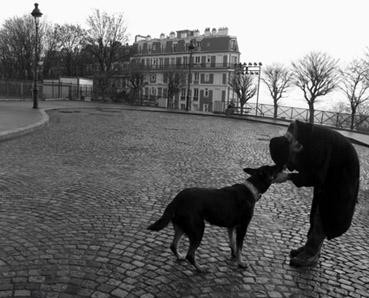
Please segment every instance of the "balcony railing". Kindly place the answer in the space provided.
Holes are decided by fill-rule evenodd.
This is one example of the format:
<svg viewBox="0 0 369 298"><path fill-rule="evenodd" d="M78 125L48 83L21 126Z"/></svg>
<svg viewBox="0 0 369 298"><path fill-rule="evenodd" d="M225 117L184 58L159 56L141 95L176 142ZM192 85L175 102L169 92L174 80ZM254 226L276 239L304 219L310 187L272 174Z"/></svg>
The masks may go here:
<svg viewBox="0 0 369 298"><path fill-rule="evenodd" d="M127 69L132 68L136 70L145 71L162 71L179 70L183 70L187 71L190 67L189 63L171 64L153 64L149 65L145 64L137 63L127 67ZM230 70L234 70L235 68L235 64L233 63L197 63L195 62L191 63L191 70L202 69L208 69L208 70L212 69L214 70L219 69L226 70L224 69Z"/></svg>

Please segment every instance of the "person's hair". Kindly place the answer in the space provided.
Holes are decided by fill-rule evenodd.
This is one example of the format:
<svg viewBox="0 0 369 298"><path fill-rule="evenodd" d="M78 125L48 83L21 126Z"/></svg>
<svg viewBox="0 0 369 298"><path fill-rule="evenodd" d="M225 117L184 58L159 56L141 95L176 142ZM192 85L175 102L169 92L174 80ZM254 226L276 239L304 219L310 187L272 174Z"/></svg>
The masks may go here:
<svg viewBox="0 0 369 298"><path fill-rule="evenodd" d="M272 159L276 165L282 167L287 164L289 155L289 142L287 138L283 136L279 136L281 137L275 137L270 140L269 148L270 150L270 154Z"/></svg>

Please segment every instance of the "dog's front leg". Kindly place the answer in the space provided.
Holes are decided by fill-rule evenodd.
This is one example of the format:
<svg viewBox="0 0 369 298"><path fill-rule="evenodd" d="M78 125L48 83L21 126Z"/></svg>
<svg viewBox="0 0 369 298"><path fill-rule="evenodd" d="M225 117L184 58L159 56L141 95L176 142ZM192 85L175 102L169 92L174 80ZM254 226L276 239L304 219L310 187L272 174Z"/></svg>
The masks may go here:
<svg viewBox="0 0 369 298"><path fill-rule="evenodd" d="M236 229L236 247L237 245L236 253L236 257L238 265L241 268L247 268L247 262L244 262L242 258L242 249L243 243L247 228L247 226L238 226Z"/></svg>
<svg viewBox="0 0 369 298"><path fill-rule="evenodd" d="M235 229L233 226L232 228L228 228L229 245L231 250L231 257L232 259L236 258L236 250L237 252L236 245L236 240Z"/></svg>

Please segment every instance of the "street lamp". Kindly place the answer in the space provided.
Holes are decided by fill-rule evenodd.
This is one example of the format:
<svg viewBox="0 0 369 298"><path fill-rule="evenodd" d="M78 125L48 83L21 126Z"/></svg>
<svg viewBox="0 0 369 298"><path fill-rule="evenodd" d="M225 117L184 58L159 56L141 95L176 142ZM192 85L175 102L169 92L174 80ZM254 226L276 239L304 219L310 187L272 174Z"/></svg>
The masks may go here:
<svg viewBox="0 0 369 298"><path fill-rule="evenodd" d="M35 48L34 67L34 77L33 96L33 108L36 109L38 108L38 96L37 81L37 77L38 57L38 47L39 49L38 42L38 33L39 19L42 15L38 7L38 3L33 4L35 7L32 12L31 14L34 18L35 22Z"/></svg>
<svg viewBox="0 0 369 298"><path fill-rule="evenodd" d="M248 73L252 75L258 75L257 95L256 102L256 110L255 114L257 117L258 113L259 97L260 86L261 70L262 64L261 62L257 63L256 62L252 63L250 61L246 67L246 73ZM246 63L243 64L246 65Z"/></svg>
<svg viewBox="0 0 369 298"><path fill-rule="evenodd" d="M189 63L188 80L187 92L186 105L186 111L189 111L190 109L190 85L191 75L192 57L193 51L195 48L195 47L192 40L191 40L189 45L188 47L189 53L190 51L189 58Z"/></svg>

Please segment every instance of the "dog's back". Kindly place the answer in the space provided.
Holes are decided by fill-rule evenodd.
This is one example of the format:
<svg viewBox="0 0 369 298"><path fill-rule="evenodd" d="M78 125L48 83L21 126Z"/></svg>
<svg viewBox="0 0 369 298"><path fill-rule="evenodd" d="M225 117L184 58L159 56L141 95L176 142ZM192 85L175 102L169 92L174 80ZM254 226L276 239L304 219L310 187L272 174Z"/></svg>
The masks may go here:
<svg viewBox="0 0 369 298"><path fill-rule="evenodd" d="M224 227L228 227L233 226L244 217L252 216L252 212L254 207L255 201L251 192L244 184L237 184L219 189L199 188L191 188L181 191L172 203L176 202L174 222L182 223L184 218L198 217L200 219L205 220L211 224Z"/></svg>

